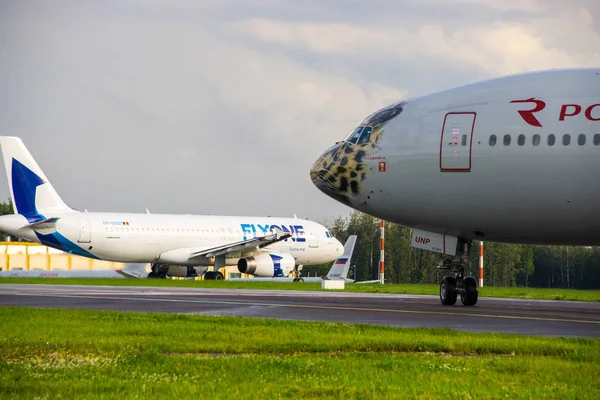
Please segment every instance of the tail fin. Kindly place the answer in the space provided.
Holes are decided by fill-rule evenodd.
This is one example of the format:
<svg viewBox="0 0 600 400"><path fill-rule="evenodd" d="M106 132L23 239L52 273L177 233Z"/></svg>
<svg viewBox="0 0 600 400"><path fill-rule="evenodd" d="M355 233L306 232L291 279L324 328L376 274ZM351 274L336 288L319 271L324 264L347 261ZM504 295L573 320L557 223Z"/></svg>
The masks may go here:
<svg viewBox="0 0 600 400"><path fill-rule="evenodd" d="M344 250L342 256L336 260L334 262L330 270L327 275L327 279L331 280L335 280L346 279L349 271L351 260L357 237L356 235L350 235L347 240L344 246Z"/></svg>
<svg viewBox="0 0 600 400"><path fill-rule="evenodd" d="M73 211L64 203L19 137L0 137L0 145L3 156L15 214L22 214L31 222L36 222L45 218L43 214L57 212Z"/></svg>

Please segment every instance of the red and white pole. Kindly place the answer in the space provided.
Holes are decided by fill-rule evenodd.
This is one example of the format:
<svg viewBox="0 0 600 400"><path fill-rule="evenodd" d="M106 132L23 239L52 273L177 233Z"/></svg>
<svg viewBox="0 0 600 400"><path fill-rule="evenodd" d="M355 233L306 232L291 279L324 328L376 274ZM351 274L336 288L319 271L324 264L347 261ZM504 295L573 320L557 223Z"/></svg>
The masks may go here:
<svg viewBox="0 0 600 400"><path fill-rule="evenodd" d="M480 245L479 262L479 287L483 287L484 275L483 264L484 248L483 241L480 241Z"/></svg>
<svg viewBox="0 0 600 400"><path fill-rule="evenodd" d="M381 233L380 238L380 268L379 275L380 283L384 285L384 233L385 229L384 228L385 224L384 220L380 220L380 229Z"/></svg>

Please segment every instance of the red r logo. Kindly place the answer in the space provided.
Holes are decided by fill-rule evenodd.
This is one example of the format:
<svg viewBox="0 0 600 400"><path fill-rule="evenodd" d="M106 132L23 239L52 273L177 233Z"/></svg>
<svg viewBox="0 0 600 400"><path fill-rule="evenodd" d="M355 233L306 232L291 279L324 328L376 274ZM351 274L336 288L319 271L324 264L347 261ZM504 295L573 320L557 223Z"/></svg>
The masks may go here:
<svg viewBox="0 0 600 400"><path fill-rule="evenodd" d="M533 126L542 127L541 123L539 121L535 116L534 113L541 111L545 108L546 104L544 101L533 98L522 100L514 100L509 103L535 103L535 108L528 110L518 110L518 112L524 120L524 121Z"/></svg>

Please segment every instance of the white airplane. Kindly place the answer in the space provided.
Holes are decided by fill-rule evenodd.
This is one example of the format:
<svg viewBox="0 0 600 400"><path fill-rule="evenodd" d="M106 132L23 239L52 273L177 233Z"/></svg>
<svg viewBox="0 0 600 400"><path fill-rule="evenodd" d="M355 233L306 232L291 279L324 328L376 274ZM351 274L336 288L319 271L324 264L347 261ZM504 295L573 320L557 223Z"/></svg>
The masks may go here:
<svg viewBox="0 0 600 400"><path fill-rule="evenodd" d="M64 203L20 139L15 137L0 137L0 142L8 178L15 214L0 216L0 231L70 253L90 258L127 263L152 263L152 271L147 277L196 276L196 266L203 270L211 264L215 271L205 274L205 279L222 279L221 267L237 265L240 272L266 277L289 276L302 265L314 265L332 261L342 254L343 246L326 228L315 222L294 218L174 215L166 214L77 212Z"/></svg>
<svg viewBox="0 0 600 400"><path fill-rule="evenodd" d="M117 279L132 278L146 278L148 274L146 270L147 264L127 264L124 269L90 270L16 270L0 271L0 278L18 277L37 278L113 278Z"/></svg>
<svg viewBox="0 0 600 400"><path fill-rule="evenodd" d="M600 68L539 71L487 80L392 104L369 116L344 139L328 149L313 165L310 175L315 186L324 193L350 207L379 218L413 228L412 246L448 255L440 268L449 272L440 283L440 300L445 305L454 305L460 293L463 305L475 305L479 296L476 278L463 276L465 264L473 240L523 244L600 246L600 185L596 184L600 166Z"/></svg>

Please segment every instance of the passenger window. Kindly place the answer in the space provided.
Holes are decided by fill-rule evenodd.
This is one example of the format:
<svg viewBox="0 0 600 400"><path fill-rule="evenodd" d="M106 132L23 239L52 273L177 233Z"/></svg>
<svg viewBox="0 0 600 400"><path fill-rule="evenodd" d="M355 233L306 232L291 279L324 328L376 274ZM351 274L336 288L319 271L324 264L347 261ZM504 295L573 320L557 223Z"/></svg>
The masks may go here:
<svg viewBox="0 0 600 400"><path fill-rule="evenodd" d="M519 146L523 146L525 143L525 135L521 134L518 137L518 144Z"/></svg>
<svg viewBox="0 0 600 400"><path fill-rule="evenodd" d="M568 146L570 144L571 140L571 136L568 134L564 134L563 137L562 142L564 146Z"/></svg>
<svg viewBox="0 0 600 400"><path fill-rule="evenodd" d="M547 139L547 142L549 146L553 146L555 143L555 136L554 134L550 134Z"/></svg>
<svg viewBox="0 0 600 400"><path fill-rule="evenodd" d="M538 146L540 143L540 136L539 134L535 134L532 139L532 142L534 146Z"/></svg>
<svg viewBox="0 0 600 400"><path fill-rule="evenodd" d="M348 140L350 142L356 144L362 132L364 127L360 126L362 127L358 127L350 137Z"/></svg>
<svg viewBox="0 0 600 400"><path fill-rule="evenodd" d="M507 135L504 136L503 140L503 144L506 146L510 145L511 141L511 136L507 134Z"/></svg>
<svg viewBox="0 0 600 400"><path fill-rule="evenodd" d="M593 141L595 146L596 146L600 145L600 134L596 134L594 135L594 139Z"/></svg>
<svg viewBox="0 0 600 400"><path fill-rule="evenodd" d="M497 140L496 135L491 135L489 139L489 144L490 146L494 146L495 145Z"/></svg>
<svg viewBox="0 0 600 400"><path fill-rule="evenodd" d="M372 133L372 127L365 127L362 132L362 134L357 144L359 144L360 145L369 143L370 137L371 131Z"/></svg>
<svg viewBox="0 0 600 400"><path fill-rule="evenodd" d="M463 146L463 147L467 145L467 135L462 135L461 142L461 146Z"/></svg>
<svg viewBox="0 0 600 400"><path fill-rule="evenodd" d="M584 134L580 134L578 137L578 144L581 146L585 145L586 141L586 135Z"/></svg>

